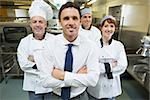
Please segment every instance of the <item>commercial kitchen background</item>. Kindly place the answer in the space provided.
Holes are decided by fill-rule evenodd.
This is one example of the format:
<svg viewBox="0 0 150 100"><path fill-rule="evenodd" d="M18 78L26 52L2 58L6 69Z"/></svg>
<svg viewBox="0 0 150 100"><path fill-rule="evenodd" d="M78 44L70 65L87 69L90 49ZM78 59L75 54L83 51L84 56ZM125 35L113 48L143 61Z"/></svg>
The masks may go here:
<svg viewBox="0 0 150 100"><path fill-rule="evenodd" d="M67 1L71 1L77 3L82 9L85 5L92 8L93 18L93 23L96 27L99 21L106 15L110 14L114 16L117 20L118 25L116 33L114 34L114 38L118 40L122 41L125 46L129 64L126 71L121 78L122 79L123 93L121 96L117 97L117 100L149 100L150 88L150 0L44 0L50 5L51 5L54 12L53 20L49 20L49 25L47 31L51 33L56 35L62 33L61 27L58 22L58 11L61 5ZM20 39L27 35L31 33L31 29L27 23L29 19L28 14L28 10L33 0L0 0L0 100L28 100L27 93L22 90L23 73L20 69L17 62L16 57L16 49Z"/></svg>

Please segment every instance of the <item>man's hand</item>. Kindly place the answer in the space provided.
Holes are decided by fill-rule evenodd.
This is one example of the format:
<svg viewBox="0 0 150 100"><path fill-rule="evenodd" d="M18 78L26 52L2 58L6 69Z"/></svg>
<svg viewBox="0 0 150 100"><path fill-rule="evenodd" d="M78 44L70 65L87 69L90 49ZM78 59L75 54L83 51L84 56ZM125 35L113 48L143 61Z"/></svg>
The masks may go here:
<svg viewBox="0 0 150 100"><path fill-rule="evenodd" d="M81 67L77 72L77 73L82 74L87 74L87 67L85 66Z"/></svg>
<svg viewBox="0 0 150 100"><path fill-rule="evenodd" d="M57 79L62 80L64 80L65 72L57 68L54 68L52 72L52 76Z"/></svg>
<svg viewBox="0 0 150 100"><path fill-rule="evenodd" d="M34 60L34 56L33 55L29 55L28 58L29 61L34 62L36 62Z"/></svg>

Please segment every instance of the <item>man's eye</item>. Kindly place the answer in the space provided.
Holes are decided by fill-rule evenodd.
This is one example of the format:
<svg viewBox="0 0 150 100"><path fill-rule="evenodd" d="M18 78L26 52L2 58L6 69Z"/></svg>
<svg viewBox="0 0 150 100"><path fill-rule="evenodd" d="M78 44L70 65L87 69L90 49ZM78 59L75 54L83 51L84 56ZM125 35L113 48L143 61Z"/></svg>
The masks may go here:
<svg viewBox="0 0 150 100"><path fill-rule="evenodd" d="M66 20L69 20L69 17L65 17L62 19Z"/></svg>
<svg viewBox="0 0 150 100"><path fill-rule="evenodd" d="M43 23L43 21L39 21L39 23Z"/></svg>
<svg viewBox="0 0 150 100"><path fill-rule="evenodd" d="M75 16L74 15L73 20L77 20L79 19Z"/></svg>
<svg viewBox="0 0 150 100"><path fill-rule="evenodd" d="M38 21L32 21L32 23L36 23Z"/></svg>

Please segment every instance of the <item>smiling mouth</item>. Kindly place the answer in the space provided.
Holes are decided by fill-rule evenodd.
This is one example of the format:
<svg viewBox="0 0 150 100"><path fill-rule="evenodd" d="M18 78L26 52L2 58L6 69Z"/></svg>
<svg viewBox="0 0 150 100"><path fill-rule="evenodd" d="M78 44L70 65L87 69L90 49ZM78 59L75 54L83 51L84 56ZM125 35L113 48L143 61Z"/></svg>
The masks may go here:
<svg viewBox="0 0 150 100"><path fill-rule="evenodd" d="M74 31L74 28L68 28L69 31L72 32Z"/></svg>
<svg viewBox="0 0 150 100"><path fill-rule="evenodd" d="M42 30L35 30L36 32L40 32Z"/></svg>
<svg viewBox="0 0 150 100"><path fill-rule="evenodd" d="M71 32L73 32L73 30L68 31Z"/></svg>

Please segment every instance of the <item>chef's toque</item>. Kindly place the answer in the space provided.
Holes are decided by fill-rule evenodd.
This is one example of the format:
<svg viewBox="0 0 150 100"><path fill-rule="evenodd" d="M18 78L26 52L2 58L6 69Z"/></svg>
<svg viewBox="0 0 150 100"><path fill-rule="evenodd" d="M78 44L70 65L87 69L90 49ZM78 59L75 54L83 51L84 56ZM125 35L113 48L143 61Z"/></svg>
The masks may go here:
<svg viewBox="0 0 150 100"><path fill-rule="evenodd" d="M42 0L34 0L32 3L30 8L29 9L29 17L32 18L34 16L41 16L42 17L47 21L51 19L52 19L53 15L53 12L51 6L44 1Z"/></svg>

